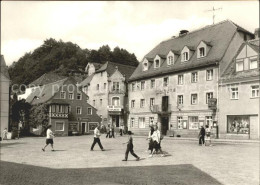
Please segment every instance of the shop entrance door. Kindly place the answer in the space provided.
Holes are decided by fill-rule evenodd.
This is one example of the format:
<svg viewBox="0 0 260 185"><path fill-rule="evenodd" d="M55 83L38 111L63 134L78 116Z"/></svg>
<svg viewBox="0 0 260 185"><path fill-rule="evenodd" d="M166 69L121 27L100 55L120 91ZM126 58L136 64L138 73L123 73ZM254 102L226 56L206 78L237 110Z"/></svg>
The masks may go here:
<svg viewBox="0 0 260 185"><path fill-rule="evenodd" d="M119 115L113 115L112 118L112 124L116 126L117 127L119 127Z"/></svg>
<svg viewBox="0 0 260 185"><path fill-rule="evenodd" d="M169 128L169 117L167 116L165 117L161 117L161 131L162 135L166 135Z"/></svg>
<svg viewBox="0 0 260 185"><path fill-rule="evenodd" d="M82 123L82 128L81 126L82 130L82 134L85 134L86 132L86 123Z"/></svg>
<svg viewBox="0 0 260 185"><path fill-rule="evenodd" d="M162 112L167 112L168 110L168 96L163 96L162 99Z"/></svg>

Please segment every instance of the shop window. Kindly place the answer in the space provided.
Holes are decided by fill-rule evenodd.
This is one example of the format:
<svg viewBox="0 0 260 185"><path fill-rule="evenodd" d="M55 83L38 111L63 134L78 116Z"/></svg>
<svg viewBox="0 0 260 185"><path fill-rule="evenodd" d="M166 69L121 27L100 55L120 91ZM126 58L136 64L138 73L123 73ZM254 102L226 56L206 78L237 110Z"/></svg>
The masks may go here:
<svg viewBox="0 0 260 185"><path fill-rule="evenodd" d="M139 117L139 121L138 124L139 128L145 128L145 117Z"/></svg>
<svg viewBox="0 0 260 185"><path fill-rule="evenodd" d="M212 116L207 116L205 117L206 125L209 125L209 128L212 128L213 124Z"/></svg>
<svg viewBox="0 0 260 185"><path fill-rule="evenodd" d="M259 85L253 85L255 86L251 86L251 97L254 98L259 97Z"/></svg>
<svg viewBox="0 0 260 185"><path fill-rule="evenodd" d="M178 75L178 85L183 85L183 77L184 79L183 75Z"/></svg>
<svg viewBox="0 0 260 185"><path fill-rule="evenodd" d="M199 124L198 117L196 116L190 116L189 119L189 129L193 130L198 129L199 129Z"/></svg>
<svg viewBox="0 0 260 185"><path fill-rule="evenodd" d="M181 116L177 117L178 130L179 129L187 129L187 122L185 122L184 123L183 118L184 117Z"/></svg>
<svg viewBox="0 0 260 185"><path fill-rule="evenodd" d="M228 133L241 134L249 134L249 130L250 126L249 116L227 116L227 128L228 126L227 131Z"/></svg>
<svg viewBox="0 0 260 185"><path fill-rule="evenodd" d="M64 131L64 122L56 122L55 125L55 131Z"/></svg>

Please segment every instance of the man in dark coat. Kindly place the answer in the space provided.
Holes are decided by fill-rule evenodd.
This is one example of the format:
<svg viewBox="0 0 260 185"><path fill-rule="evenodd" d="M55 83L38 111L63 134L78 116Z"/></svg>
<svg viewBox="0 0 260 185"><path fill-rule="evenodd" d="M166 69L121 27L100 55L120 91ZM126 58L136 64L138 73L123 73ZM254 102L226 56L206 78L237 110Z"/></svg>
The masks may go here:
<svg viewBox="0 0 260 185"><path fill-rule="evenodd" d="M205 139L204 141L205 135L205 130L203 126L202 125L199 133L199 144L200 146L205 144Z"/></svg>

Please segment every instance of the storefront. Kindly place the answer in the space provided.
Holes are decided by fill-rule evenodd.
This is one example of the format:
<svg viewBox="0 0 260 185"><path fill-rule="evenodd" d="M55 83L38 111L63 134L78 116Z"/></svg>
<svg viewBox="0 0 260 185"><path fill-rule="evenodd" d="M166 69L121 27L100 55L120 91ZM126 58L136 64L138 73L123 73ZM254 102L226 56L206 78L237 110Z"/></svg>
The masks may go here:
<svg viewBox="0 0 260 185"><path fill-rule="evenodd" d="M123 109L121 107L115 106L108 106L109 124L110 123L112 123L115 127L119 128L117 127L121 127L119 126L124 123L123 113Z"/></svg>

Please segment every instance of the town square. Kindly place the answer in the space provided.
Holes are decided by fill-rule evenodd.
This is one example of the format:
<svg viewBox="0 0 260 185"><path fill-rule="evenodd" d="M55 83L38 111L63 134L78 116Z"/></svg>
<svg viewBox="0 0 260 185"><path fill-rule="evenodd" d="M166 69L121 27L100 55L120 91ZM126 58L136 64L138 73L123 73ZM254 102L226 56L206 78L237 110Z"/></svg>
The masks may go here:
<svg viewBox="0 0 260 185"><path fill-rule="evenodd" d="M119 1L1 1L1 26L0 133L0 185L58 184L63 185L93 184L108 185L134 184L201 185L217 184L230 185L258 185L260 181L260 141L259 114L260 110L259 85L260 80L259 47L259 1L242 1Z"/></svg>

